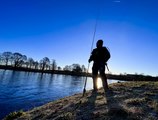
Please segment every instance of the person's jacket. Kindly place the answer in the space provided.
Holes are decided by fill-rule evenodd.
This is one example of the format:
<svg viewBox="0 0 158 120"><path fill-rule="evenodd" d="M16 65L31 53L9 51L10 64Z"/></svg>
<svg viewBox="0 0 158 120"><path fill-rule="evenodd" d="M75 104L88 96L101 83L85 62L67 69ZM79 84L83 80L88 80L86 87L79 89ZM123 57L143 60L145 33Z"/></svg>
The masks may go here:
<svg viewBox="0 0 158 120"><path fill-rule="evenodd" d="M106 47L100 47L102 48L97 48L93 49L93 50L90 57L89 61L94 61L94 63L103 63L107 64L105 63L109 60L110 56L110 53Z"/></svg>

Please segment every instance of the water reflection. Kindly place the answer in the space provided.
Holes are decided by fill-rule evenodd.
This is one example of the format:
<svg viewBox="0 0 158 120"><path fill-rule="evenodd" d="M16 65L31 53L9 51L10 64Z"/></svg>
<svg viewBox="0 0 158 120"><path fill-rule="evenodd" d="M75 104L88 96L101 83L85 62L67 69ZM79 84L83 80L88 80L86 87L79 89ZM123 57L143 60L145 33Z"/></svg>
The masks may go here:
<svg viewBox="0 0 158 120"><path fill-rule="evenodd" d="M48 88L49 86L50 88L53 83L53 81L55 78L54 74L51 74L50 77L49 82L48 86L49 84Z"/></svg>
<svg viewBox="0 0 158 120"><path fill-rule="evenodd" d="M43 87L44 87L45 84L43 83L45 82L44 79L46 75L43 73L39 73L37 79L38 82L39 80L38 84L40 89Z"/></svg>
<svg viewBox="0 0 158 120"><path fill-rule="evenodd" d="M36 106L38 106L57 99L62 98L66 96L69 96L76 93L81 93L83 90L84 83L85 81L85 77L70 76L66 75L61 75L42 73L22 72L16 71L4 70L0 70L0 112L0 119L6 115L7 114L11 112L23 109L23 110L27 110ZM92 89L92 79L88 77L87 82L86 90Z"/></svg>

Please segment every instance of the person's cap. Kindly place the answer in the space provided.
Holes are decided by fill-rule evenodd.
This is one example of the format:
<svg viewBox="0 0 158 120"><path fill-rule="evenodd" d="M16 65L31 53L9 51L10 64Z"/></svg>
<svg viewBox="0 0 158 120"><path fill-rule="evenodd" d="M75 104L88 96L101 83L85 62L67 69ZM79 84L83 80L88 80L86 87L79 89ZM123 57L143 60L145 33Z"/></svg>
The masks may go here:
<svg viewBox="0 0 158 120"><path fill-rule="evenodd" d="M103 40L101 39L100 38L97 42L97 43L102 44L103 44Z"/></svg>

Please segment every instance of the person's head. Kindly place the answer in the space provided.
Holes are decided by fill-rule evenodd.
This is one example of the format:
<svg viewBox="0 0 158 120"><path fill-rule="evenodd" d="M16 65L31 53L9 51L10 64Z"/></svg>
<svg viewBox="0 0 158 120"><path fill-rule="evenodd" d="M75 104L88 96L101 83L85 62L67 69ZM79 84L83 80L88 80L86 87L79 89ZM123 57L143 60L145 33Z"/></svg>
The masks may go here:
<svg viewBox="0 0 158 120"><path fill-rule="evenodd" d="M103 39L102 41L101 39L97 41L96 46L97 48L101 48L103 45Z"/></svg>

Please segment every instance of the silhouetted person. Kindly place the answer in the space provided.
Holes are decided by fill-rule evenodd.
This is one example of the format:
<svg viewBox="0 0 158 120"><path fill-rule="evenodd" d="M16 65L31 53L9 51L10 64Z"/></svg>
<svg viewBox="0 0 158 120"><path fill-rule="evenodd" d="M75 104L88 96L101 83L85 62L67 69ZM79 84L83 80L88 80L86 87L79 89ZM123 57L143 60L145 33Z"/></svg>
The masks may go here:
<svg viewBox="0 0 158 120"><path fill-rule="evenodd" d="M97 83L98 71L100 74L100 76L102 80L104 90L108 90L108 87L107 78L105 74L105 65L107 65L107 61L109 60L110 56L110 54L106 47L103 47L103 40L98 40L96 44L96 47L98 48L93 49L93 50L90 57L88 62L91 63L89 62L93 61L92 73L93 77L93 88L95 92L97 89Z"/></svg>

